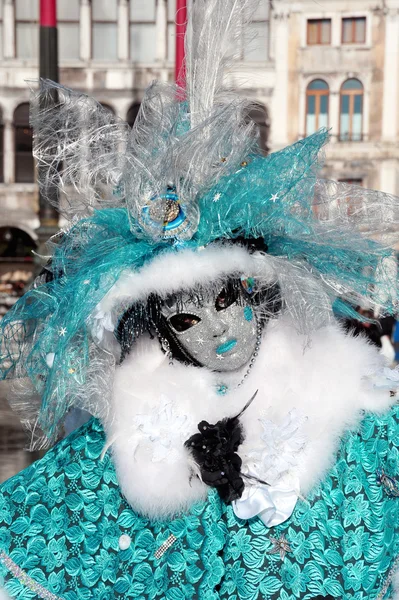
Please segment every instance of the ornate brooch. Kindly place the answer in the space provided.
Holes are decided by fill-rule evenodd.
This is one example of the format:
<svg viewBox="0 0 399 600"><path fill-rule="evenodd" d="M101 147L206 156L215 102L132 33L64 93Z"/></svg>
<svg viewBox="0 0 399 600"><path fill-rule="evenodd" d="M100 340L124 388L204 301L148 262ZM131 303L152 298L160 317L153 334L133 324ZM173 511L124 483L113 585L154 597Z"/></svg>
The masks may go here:
<svg viewBox="0 0 399 600"><path fill-rule="evenodd" d="M393 478L386 474L382 468L378 468L376 472L377 478L377 483L383 487L386 493L390 497L399 497L399 485L397 481Z"/></svg>

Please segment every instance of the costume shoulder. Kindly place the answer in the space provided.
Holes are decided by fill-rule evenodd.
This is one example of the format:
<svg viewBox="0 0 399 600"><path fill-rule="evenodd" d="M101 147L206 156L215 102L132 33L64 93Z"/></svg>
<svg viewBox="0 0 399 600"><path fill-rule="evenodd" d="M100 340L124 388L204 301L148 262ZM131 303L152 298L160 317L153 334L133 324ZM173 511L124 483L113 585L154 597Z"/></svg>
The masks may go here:
<svg viewBox="0 0 399 600"><path fill-rule="evenodd" d="M183 589L186 598L203 597L212 598L212 587L217 584L221 576L219 551L223 545L216 528L210 537L203 533L213 528L221 513L221 503L217 495L212 493L209 501L193 508L189 514L172 522L149 522L135 513L126 502L119 489L113 464L108 454L101 460L105 439L103 431L98 421L93 419L50 450L45 457L0 486L0 591L14 600L43 598L54 600L123 599L127 597L147 598L183 598L178 590ZM205 543L211 555L206 560L202 560L202 547ZM196 595L201 588L204 594Z"/></svg>

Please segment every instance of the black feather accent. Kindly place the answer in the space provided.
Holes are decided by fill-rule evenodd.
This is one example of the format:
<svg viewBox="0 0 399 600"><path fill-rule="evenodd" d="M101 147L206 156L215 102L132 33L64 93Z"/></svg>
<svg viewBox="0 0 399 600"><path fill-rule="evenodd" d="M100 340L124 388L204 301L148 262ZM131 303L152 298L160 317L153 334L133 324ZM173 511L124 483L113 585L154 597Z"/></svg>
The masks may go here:
<svg viewBox="0 0 399 600"><path fill-rule="evenodd" d="M200 470L202 482L216 488L222 500L229 503L241 497L245 487L241 470L242 460L236 452L245 439L240 421L240 417L253 401L257 393L256 392L240 413L233 417L223 419L212 425L206 421L201 421L198 426L199 433L193 435L185 442L185 446L190 450Z"/></svg>

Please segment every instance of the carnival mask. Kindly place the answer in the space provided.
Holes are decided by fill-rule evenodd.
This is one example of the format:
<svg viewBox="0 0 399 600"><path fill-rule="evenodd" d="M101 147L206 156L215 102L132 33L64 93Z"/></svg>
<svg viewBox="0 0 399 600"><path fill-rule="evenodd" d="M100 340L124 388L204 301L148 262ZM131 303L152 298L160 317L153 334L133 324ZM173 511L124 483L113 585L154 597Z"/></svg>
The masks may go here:
<svg viewBox="0 0 399 600"><path fill-rule="evenodd" d="M255 351L257 344L258 326L256 316L248 298L240 291L232 286L227 286L215 294L209 294L206 298L199 300L188 295L183 295L178 298L172 297L163 303L161 311L166 320L168 328L179 346L199 364L213 371L236 371L248 363Z"/></svg>

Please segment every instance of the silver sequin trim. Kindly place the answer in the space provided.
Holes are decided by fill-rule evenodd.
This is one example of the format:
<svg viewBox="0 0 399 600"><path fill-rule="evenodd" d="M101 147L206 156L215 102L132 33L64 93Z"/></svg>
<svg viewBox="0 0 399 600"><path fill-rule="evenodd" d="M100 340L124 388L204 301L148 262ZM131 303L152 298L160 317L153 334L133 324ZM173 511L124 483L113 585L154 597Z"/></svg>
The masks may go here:
<svg viewBox="0 0 399 600"><path fill-rule="evenodd" d="M44 600L62 600L61 598L53 594L47 590L45 588L35 581L15 563L14 563L12 559L2 551L0 551L0 560L6 567L11 574L22 584L27 588L35 593L40 598Z"/></svg>
<svg viewBox="0 0 399 600"><path fill-rule="evenodd" d="M155 553L155 558L157 559L161 558L166 551L176 542L177 539L172 533L163 544L159 547Z"/></svg>
<svg viewBox="0 0 399 600"><path fill-rule="evenodd" d="M385 581L384 585L376 599L377 600L382 600L384 599L390 585L392 581L393 577L398 570L399 568L399 555L394 562L392 567L389 572Z"/></svg>

